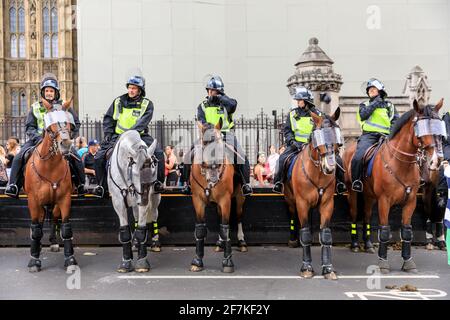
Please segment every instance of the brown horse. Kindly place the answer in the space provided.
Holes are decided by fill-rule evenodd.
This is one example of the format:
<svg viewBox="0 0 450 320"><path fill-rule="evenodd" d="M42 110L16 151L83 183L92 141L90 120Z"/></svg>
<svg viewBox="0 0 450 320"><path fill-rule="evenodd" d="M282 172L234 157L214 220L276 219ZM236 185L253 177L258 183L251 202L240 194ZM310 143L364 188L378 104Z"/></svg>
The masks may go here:
<svg viewBox="0 0 450 320"><path fill-rule="evenodd" d="M311 142L305 146L299 154L293 168L292 179L285 186L285 197L292 217L297 212L300 225L300 242L303 248L303 263L301 267L300 276L307 278L312 278L314 274L311 255L312 231L308 220L310 209L318 207L320 214L320 242L322 246L321 252L322 274L326 279L337 279L331 260L332 233L329 226L334 207L335 174L336 162L335 155L341 142L340 130L336 122L340 114L339 107L331 117L326 116L322 117L311 113L314 124L314 129Z"/></svg>
<svg viewBox="0 0 450 320"><path fill-rule="evenodd" d="M414 100L413 109L403 114L391 130L391 134L382 144L374 159L372 175L364 179L364 192L362 196L364 212L364 225L369 227L365 231L370 232L370 222L373 204L378 203L379 224L378 237L380 243L378 251L380 272L388 273L390 268L387 256L387 248L391 235L389 223L389 211L393 205L402 205L402 225L400 234L402 241L402 256L404 260L402 270L409 272L417 272L416 266L411 256L411 243L413 234L411 223L411 218L416 206L416 197L420 182L420 175L417 163L417 153L422 150L426 153L429 168L434 169L439 165L440 158L435 151L435 147L441 140L430 127L431 121L439 121L438 111L442 106L442 100L435 106L419 107L418 102ZM358 200L358 193L351 190L351 163L356 146L354 142L346 147L343 159L346 170L346 182L349 191L348 198L352 222L356 227ZM366 235L366 248L372 248L371 238ZM358 244L356 236L356 246Z"/></svg>
<svg viewBox="0 0 450 320"><path fill-rule="evenodd" d="M196 243L196 255L192 261L190 270L194 272L202 271L204 267L203 263L205 239L207 233L205 217L205 209L208 204L215 203L221 220L219 235L219 242L223 242L224 252L224 258L222 262L222 271L228 273L234 272L234 264L232 260L232 253L230 235L229 236L230 228L229 224L232 199L236 199L236 210L238 222L242 220L243 206L245 199L242 193L239 180L235 175L235 170L232 160L234 156L230 152L223 140L221 132L222 120L214 127L208 124L204 125L199 124L201 147L196 146L194 154L194 160L190 177L192 192L192 200L196 215L195 235ZM246 251L246 245L243 250L241 247L241 251ZM242 234L242 224L239 229Z"/></svg>
<svg viewBox="0 0 450 320"><path fill-rule="evenodd" d="M64 242L65 268L78 264L73 256L72 235L72 228L69 220L70 214L72 186L70 170L68 161L64 159L64 155L69 153L72 142L70 135L73 120L68 112L62 111L49 111L45 116L45 127L43 140L34 150L25 167L25 182L24 189L28 196L28 206L31 218L31 257L28 267L30 272L37 272L41 270L41 262L39 258L41 249L41 240L43 236L43 224L45 216L45 206L53 206L52 214L55 222L60 216L62 220L61 231L61 237ZM47 101L42 100L48 110L52 110L52 106ZM63 111L67 108L71 101L63 103Z"/></svg>

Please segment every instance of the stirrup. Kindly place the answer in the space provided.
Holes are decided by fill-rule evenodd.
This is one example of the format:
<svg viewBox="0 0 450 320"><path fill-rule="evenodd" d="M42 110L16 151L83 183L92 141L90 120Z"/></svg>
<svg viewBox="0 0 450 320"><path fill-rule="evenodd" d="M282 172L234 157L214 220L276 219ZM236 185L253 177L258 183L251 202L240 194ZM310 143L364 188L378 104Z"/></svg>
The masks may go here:
<svg viewBox="0 0 450 320"><path fill-rule="evenodd" d="M105 194L104 188L100 185L98 185L93 191L93 195L99 198L103 198L104 196L104 192Z"/></svg>
<svg viewBox="0 0 450 320"><path fill-rule="evenodd" d="M192 191L190 185L186 184L183 188L181 192L183 193L181 194L187 195L191 195L192 193Z"/></svg>
<svg viewBox="0 0 450 320"><path fill-rule="evenodd" d="M158 180L156 180L153 185L154 193L157 194L161 193L161 192L165 191L165 189L162 183Z"/></svg>
<svg viewBox="0 0 450 320"><path fill-rule="evenodd" d="M249 183L248 185L247 183L245 184L243 184L241 190L242 188L242 192L244 196L247 196L252 194L253 192L253 190Z"/></svg>
<svg viewBox="0 0 450 320"><path fill-rule="evenodd" d="M340 195L346 192L347 190L347 189L346 185L342 182L338 182L336 185L336 191L338 195Z"/></svg>
<svg viewBox="0 0 450 320"><path fill-rule="evenodd" d="M18 186L15 184L11 184L9 185L8 185L4 192L4 194L14 198L18 198L19 190ZM13 189L14 187L14 190L10 190Z"/></svg>
<svg viewBox="0 0 450 320"><path fill-rule="evenodd" d="M355 180L352 184L352 190L356 192L363 192L363 185L362 181L358 179L359 180Z"/></svg>
<svg viewBox="0 0 450 320"><path fill-rule="evenodd" d="M272 187L272 191L276 193L281 194L283 193L283 183L279 182L276 182L273 188Z"/></svg>

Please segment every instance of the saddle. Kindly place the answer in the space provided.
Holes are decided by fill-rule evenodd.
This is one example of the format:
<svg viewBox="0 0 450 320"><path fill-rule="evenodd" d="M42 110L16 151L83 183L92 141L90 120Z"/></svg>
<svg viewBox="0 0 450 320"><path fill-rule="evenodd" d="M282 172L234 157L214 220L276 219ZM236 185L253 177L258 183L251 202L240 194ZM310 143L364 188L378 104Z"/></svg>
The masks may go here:
<svg viewBox="0 0 450 320"><path fill-rule="evenodd" d="M292 174L295 163L300 153L306 146L306 144L304 144L301 150L299 150L296 152L292 153L287 157L285 161L284 166L283 178L287 179L286 180L286 181L290 181L292 177Z"/></svg>
<svg viewBox="0 0 450 320"><path fill-rule="evenodd" d="M378 152L384 141L384 139L380 139L379 141L368 148L363 157L363 176L366 177L370 177L372 173L375 156Z"/></svg>

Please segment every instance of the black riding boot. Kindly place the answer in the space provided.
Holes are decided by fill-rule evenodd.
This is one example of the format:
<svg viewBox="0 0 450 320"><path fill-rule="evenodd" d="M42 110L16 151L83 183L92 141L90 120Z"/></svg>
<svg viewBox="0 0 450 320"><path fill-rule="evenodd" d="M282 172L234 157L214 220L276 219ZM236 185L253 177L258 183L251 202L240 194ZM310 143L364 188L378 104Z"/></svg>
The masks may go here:
<svg viewBox="0 0 450 320"><path fill-rule="evenodd" d="M342 158L338 155L336 155L336 161L338 165L336 167L336 193L338 194L342 194L346 192L347 192L347 188L345 184L345 180L344 175L345 175L343 169L343 163Z"/></svg>
<svg viewBox="0 0 450 320"><path fill-rule="evenodd" d="M236 166L242 181L242 191L244 196L247 196L252 194L253 193L253 189L250 185L250 173L249 166L247 158L245 164L237 164Z"/></svg>
<svg viewBox="0 0 450 320"><path fill-rule="evenodd" d="M157 149L154 154L158 161L157 168L157 181L155 181L154 186L154 192L158 194L163 192L165 189L164 185L165 177L165 163L164 154L162 150Z"/></svg>
<svg viewBox="0 0 450 320"><path fill-rule="evenodd" d="M22 187L24 178L23 177L23 169L22 171L23 163L20 154L16 156L15 156L13 160L13 161L9 178L9 183L6 188L4 193L9 196L14 198L18 198L20 190Z"/></svg>
<svg viewBox="0 0 450 320"><path fill-rule="evenodd" d="M186 164L185 162L184 167L183 173L184 177L184 180L186 183L182 190L182 193L186 195L191 195L192 193L190 185L190 180L191 166L193 165L189 164Z"/></svg>
<svg viewBox="0 0 450 320"><path fill-rule="evenodd" d="M82 159L75 158L72 154L69 158L70 169L72 174L74 177L74 181L77 188L77 192L78 196L82 196L86 194L85 183L85 179L86 179L84 171L84 166L81 160Z"/></svg>
<svg viewBox="0 0 450 320"><path fill-rule="evenodd" d="M109 197L108 196L107 176L106 167L106 151L107 153L106 149L103 153L103 156L95 158L94 166L95 170L96 177L98 182L98 185L94 190L93 194L98 197L103 198Z"/></svg>

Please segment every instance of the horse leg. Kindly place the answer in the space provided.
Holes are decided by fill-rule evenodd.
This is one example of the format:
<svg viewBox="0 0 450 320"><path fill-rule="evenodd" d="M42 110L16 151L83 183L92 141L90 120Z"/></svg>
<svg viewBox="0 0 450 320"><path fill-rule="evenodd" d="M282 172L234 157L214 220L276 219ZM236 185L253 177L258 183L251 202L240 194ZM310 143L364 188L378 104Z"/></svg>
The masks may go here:
<svg viewBox="0 0 450 320"><path fill-rule="evenodd" d="M401 240L402 244L402 257L404 261L403 263L402 270L406 272L416 273L417 269L415 264L412 258L411 251L411 245L413 238L413 231L411 223L411 218L416 205L416 200L414 196L414 199L407 202L403 208L402 213L402 223L400 235Z"/></svg>
<svg viewBox="0 0 450 320"><path fill-rule="evenodd" d="M147 227L151 232L151 251L154 252L161 252L161 244L159 238L159 228L157 220L150 217L148 220Z"/></svg>
<svg viewBox="0 0 450 320"><path fill-rule="evenodd" d="M247 244L245 240L242 223L243 209L245 198L239 195L236 198L236 210L237 216L238 230L237 234L238 242L238 248L239 248L241 252L246 252L248 251Z"/></svg>
<svg viewBox="0 0 450 320"><path fill-rule="evenodd" d="M300 276L306 278L313 278L314 272L312 265L311 249L312 241L312 233L308 223L309 207L304 200L297 200L296 205L300 227L300 242L302 246L303 250L303 260L300 272Z"/></svg>
<svg viewBox="0 0 450 320"><path fill-rule="evenodd" d="M132 234L131 227L129 224L128 214L127 209L124 204L122 199L115 200L113 199L113 205L115 210L118 215L120 221L120 225L118 238L123 250L121 262L118 268L117 267L117 272L121 273L125 273L130 272L134 270L132 263L133 258L132 243Z"/></svg>
<svg viewBox="0 0 450 320"><path fill-rule="evenodd" d="M59 205L61 211L62 221L60 233L61 238L64 244L64 258L65 256L64 266L69 273L69 267L74 266L78 264L74 256L73 243L72 244L73 239L73 235L72 226L70 220L70 215L71 195L69 194L65 196Z"/></svg>
<svg viewBox="0 0 450 320"><path fill-rule="evenodd" d="M379 242L378 256L379 260L378 264L381 272L384 273L390 273L390 267L387 256L388 246L389 241L391 238L391 232L388 219L389 212L390 208L390 204L386 197L383 197L378 200L379 222L378 236Z"/></svg>
<svg viewBox="0 0 450 320"><path fill-rule="evenodd" d="M140 207L133 207L133 212L136 219L137 226L134 232L134 238L136 241L138 249L138 258L135 267L135 271L139 273L146 272L150 271L150 265L147 259L147 252L148 230L147 221L149 215L147 211L147 207L143 207L139 206Z"/></svg>
<svg viewBox="0 0 450 320"><path fill-rule="evenodd" d="M196 218L195 231L194 233L196 242L196 255L191 262L191 266L190 271L194 272L198 272L204 269L203 261L204 253L204 246L207 233L205 218L205 205L203 201L193 196L193 203L196 214Z"/></svg>
<svg viewBox="0 0 450 320"><path fill-rule="evenodd" d="M61 215L61 211L57 205L55 205L53 209L52 216L50 222L50 227L51 225L50 232L49 240L50 242L50 251L53 252L59 252L60 250L59 244L57 240L57 236L59 229L60 231L60 226L59 219Z"/></svg>
<svg viewBox="0 0 450 320"><path fill-rule="evenodd" d="M42 264L40 259L41 245L41 240L43 236L43 227L44 213L44 209L36 203L31 203L29 198L29 209L31 214L32 220L30 228L31 242L30 248L30 252L31 258L28 264L29 272L33 272L32 273L41 271Z"/></svg>
<svg viewBox="0 0 450 320"><path fill-rule="evenodd" d="M291 248L296 248L300 246L299 236L298 223L299 225L298 217L294 206L293 208L289 207L290 217L290 235L288 243L288 247Z"/></svg>
<svg viewBox="0 0 450 320"><path fill-rule="evenodd" d="M364 249L366 253L374 254L375 252L371 239L371 225L372 209L375 202L375 200L371 198L367 197L365 197L364 202L364 212L363 233Z"/></svg>
<svg viewBox="0 0 450 320"><path fill-rule="evenodd" d="M230 273L234 272L234 264L232 260L232 251L230 235L230 227L229 223L230 211L230 206L231 204L230 197L224 196L222 200L218 203L218 207L220 214L221 218L221 222L219 232L220 237L224 242L224 258L222 262L222 271L225 273Z"/></svg>
<svg viewBox="0 0 450 320"><path fill-rule="evenodd" d="M351 251L356 253L359 252L359 242L357 230L357 224L358 202L358 194L349 188L348 193L348 200L350 209L351 223L351 243L350 247Z"/></svg>
<svg viewBox="0 0 450 320"><path fill-rule="evenodd" d="M332 236L331 230L329 227L330 220L333 212L334 202L331 197L326 200L328 201L323 201L320 205L321 224L319 237L321 245L322 274L325 279L332 280L337 280L337 276L333 267L332 262L331 256ZM332 198L335 195L331 195Z"/></svg>

